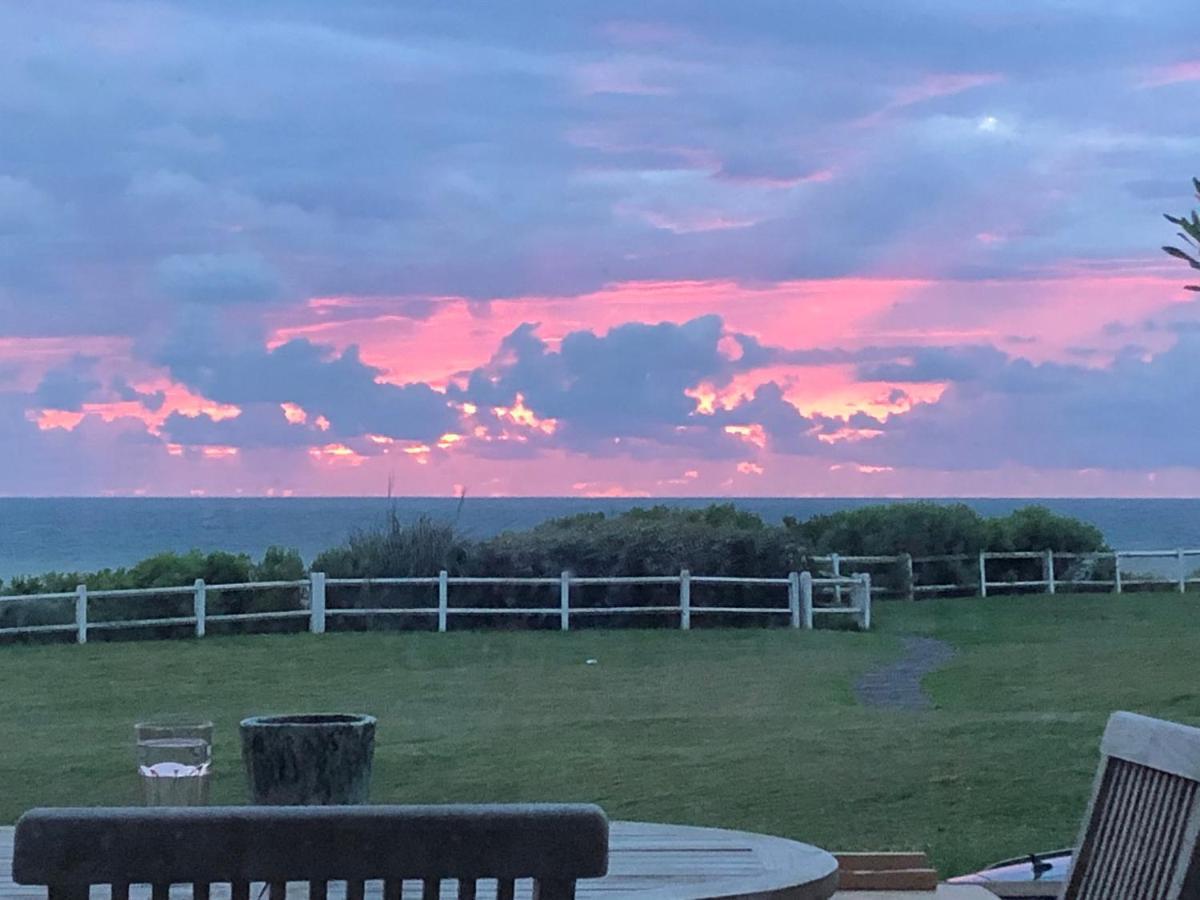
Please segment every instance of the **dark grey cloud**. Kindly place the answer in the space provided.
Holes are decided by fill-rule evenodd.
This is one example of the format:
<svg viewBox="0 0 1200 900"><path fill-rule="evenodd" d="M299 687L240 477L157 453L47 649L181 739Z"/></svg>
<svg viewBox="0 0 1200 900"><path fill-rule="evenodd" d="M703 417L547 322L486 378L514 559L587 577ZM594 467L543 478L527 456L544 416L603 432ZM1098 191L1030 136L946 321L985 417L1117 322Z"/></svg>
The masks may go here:
<svg viewBox="0 0 1200 900"><path fill-rule="evenodd" d="M158 281L168 296L187 302L221 304L233 304L264 301L276 299L280 291L279 277L262 258L254 254L244 253L221 254L202 253L198 254L176 254L163 259L157 266Z"/></svg>
<svg viewBox="0 0 1200 900"><path fill-rule="evenodd" d="M101 388L101 384L93 375L96 359L77 355L68 365L48 371L42 378L32 396L33 403L40 407L68 411L78 411L85 401L97 399L97 393Z"/></svg>
<svg viewBox="0 0 1200 900"><path fill-rule="evenodd" d="M1145 72L1193 53L1175 21L1188 7L1170 0L1136 12L1113 5L1028 4L980 9L977 4L767 3L716 11L691 4L523 4L519 10L480 4L425 10L369 2L352 11L321 4L95 6L83 18L72 3L35 10L10 3L0 13L7 51L0 65L0 112L10 127L0 148L0 315L14 330L67 328L134 330L163 314L164 294L208 301L267 296L280 280L295 294L351 293L498 296L586 291L613 279L691 277L788 278L917 265L923 258L893 248L910 236L968 272L1009 271L1054 257L1143 244L1138 218L1158 214L1162 195L1126 186L1178 177L1182 193L1197 151L1194 112L1170 87L1140 87ZM973 236L997 222L1032 236L981 255ZM240 263L268 259L277 279ZM977 127L990 114L1000 123L991 134Z"/></svg>
<svg viewBox="0 0 1200 900"><path fill-rule="evenodd" d="M719 349L725 330L720 316L699 317L681 325L628 323L598 335L590 331L571 331L554 350L537 333L536 324L524 324L505 338L490 365L467 374L466 387L452 391L456 397L483 407L512 406L519 394L540 417L558 419L560 430L555 439L575 449L607 450L613 439L650 438L673 444L675 429L695 426L696 400L685 393L702 380L722 383L762 355L756 340L735 336L744 351L741 359L732 360Z"/></svg>
<svg viewBox="0 0 1200 900"><path fill-rule="evenodd" d="M1188 334L1170 349L1148 359L1144 349L1128 348L1110 367L1087 367L1052 364L1034 365L1019 359L1009 359L998 374L984 379L969 378L950 384L937 402L919 405L880 424L883 436L856 445L848 451L864 462L938 469L986 469L1010 463L1049 468L1101 468L1141 470L1175 466L1194 467L1200 458L1200 427L1194 427L1196 397L1200 397L1200 337Z"/></svg>
<svg viewBox="0 0 1200 900"><path fill-rule="evenodd" d="M188 416L174 413L167 417L162 428L165 438L171 442L186 445L221 445L249 449L268 447L304 448L326 443L324 432L311 423L289 423L279 404L253 403L242 407L241 414L235 417L215 420L206 415Z"/></svg>
<svg viewBox="0 0 1200 900"><path fill-rule="evenodd" d="M890 359L859 365L857 370L858 378L867 381L896 381L910 383L953 381L957 382L972 381L998 376L1009 362L1009 357L1001 351L989 345L970 345L951 347L921 347L909 349L894 348L889 352L884 349Z"/></svg>
<svg viewBox="0 0 1200 900"><path fill-rule="evenodd" d="M324 416L330 424L329 437L351 437L370 433L399 439L432 440L455 427L459 419L444 395L422 383L399 385L378 381L383 372L362 362L355 346L339 352L299 338L268 350L253 342L230 348L185 329L176 335L175 341L160 351L160 360L176 379L214 401L237 405L295 403L311 417Z"/></svg>
<svg viewBox="0 0 1200 900"><path fill-rule="evenodd" d="M110 383L110 387L115 395L122 401L137 402L141 404L149 411L156 412L161 408L167 396L164 391L141 392L132 386L121 376L115 376Z"/></svg>

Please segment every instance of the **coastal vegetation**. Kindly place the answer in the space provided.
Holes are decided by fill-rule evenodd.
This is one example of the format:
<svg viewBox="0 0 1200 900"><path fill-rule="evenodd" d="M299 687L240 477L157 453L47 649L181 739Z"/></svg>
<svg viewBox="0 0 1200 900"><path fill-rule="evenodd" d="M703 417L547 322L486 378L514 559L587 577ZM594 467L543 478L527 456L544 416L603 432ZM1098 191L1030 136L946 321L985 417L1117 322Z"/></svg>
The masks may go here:
<svg viewBox="0 0 1200 900"><path fill-rule="evenodd" d="M452 575L468 574L510 577L548 576L565 570L590 577L660 575L686 568L696 573L750 576L778 576L813 565L813 558L835 553L846 555L942 555L1021 550L1082 553L1107 551L1103 535L1092 525L1036 505L1022 507L1005 516L984 517L966 505L922 501L873 505L799 520L788 515L777 525L727 502L692 510L660 505L609 515L599 511L553 519L527 530L505 532L483 540L472 540L449 523L421 517L407 523L391 510L383 520L354 532L340 545L321 552L307 565L296 550L272 545L257 562L248 555L219 551L161 552L132 566L87 572L54 572L16 577L0 585L0 594L19 595L72 592L77 584L85 583L93 590L186 586L201 578L209 584L302 579L311 571L320 571L332 578L428 577L445 568Z"/></svg>
<svg viewBox="0 0 1200 900"><path fill-rule="evenodd" d="M1094 526L1033 505L999 517L985 517L963 504L908 502L870 506L801 520L786 516L778 525L726 502L692 510L658 505L611 515L598 512L553 519L527 530L506 532L483 540L470 540L449 523L422 517L404 522L393 509L382 521L356 531L306 564L296 550L271 546L260 559L222 551L158 554L129 567L86 572L55 572L13 578L0 592L7 595L62 594L61 598L0 603L0 628L25 627L71 621L75 585L86 584L90 595L111 590L186 587L201 579L208 585L303 580L314 570L332 579L367 579L362 585L330 585L327 592L331 605L362 609L428 607L429 586L381 584L372 579L468 575L513 578L553 578L565 570L577 576L609 578L668 575L687 569L695 574L778 578L792 571L828 569L828 555L940 555L1019 550L1083 553L1106 550L1103 535ZM91 599L89 616L98 622L138 619L185 618L190 615L190 595L169 592L163 595ZM456 603L473 608L554 608L558 584L518 585L476 584L455 586ZM599 607L669 606L678 601L678 586L667 584L609 584L580 586L585 603ZM295 586L210 593L210 615L279 612L296 609ZM697 585L697 601L719 595L722 607L763 607L761 585ZM430 627L419 615L401 618L364 616L340 622L339 628L362 630ZM978 572L970 561L934 562L931 573L943 583L971 584ZM1039 579L1040 559L1013 560L989 577L1018 582ZM607 616L603 623L642 627L674 623L672 613L638 613ZM909 588L906 567L895 565L872 571L876 584L902 594ZM733 619L705 617L708 624L768 625L774 620L767 614L742 614ZM554 626L545 616L509 615L502 625L521 628ZM254 631L294 631L304 626L293 618L255 623ZM161 637L186 634L187 626L163 624L140 634ZM117 629L106 637L126 637Z"/></svg>

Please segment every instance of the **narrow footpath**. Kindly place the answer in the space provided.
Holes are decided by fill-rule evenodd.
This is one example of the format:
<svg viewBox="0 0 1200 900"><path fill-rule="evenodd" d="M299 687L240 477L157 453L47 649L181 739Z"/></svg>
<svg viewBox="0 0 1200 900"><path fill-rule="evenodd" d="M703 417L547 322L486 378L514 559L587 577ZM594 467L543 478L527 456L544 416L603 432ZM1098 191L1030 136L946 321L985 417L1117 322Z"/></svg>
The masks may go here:
<svg viewBox="0 0 1200 900"><path fill-rule="evenodd" d="M904 641L905 655L894 662L866 672L855 685L855 692L861 704L869 707L908 710L920 710L932 708L932 700L922 685L923 678L947 664L956 654L954 647L943 641L928 637L905 637Z"/></svg>

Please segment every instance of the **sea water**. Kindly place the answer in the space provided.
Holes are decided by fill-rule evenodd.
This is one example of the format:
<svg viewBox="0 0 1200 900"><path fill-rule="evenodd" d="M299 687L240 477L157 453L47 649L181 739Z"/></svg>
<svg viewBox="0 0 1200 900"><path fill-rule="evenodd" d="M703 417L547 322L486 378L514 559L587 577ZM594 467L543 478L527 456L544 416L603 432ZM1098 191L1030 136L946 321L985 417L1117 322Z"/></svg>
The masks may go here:
<svg viewBox="0 0 1200 900"><path fill-rule="evenodd" d="M425 515L455 523L464 536L483 539L505 530L529 528L549 518L591 511L616 512L657 503L694 508L713 502L732 502L777 524L786 514L802 518L888 500L864 498L560 498L468 498L461 503L453 498L191 498L0 498L0 579L22 574L38 574L50 570L86 572L106 567L128 566L161 551L216 550L248 553L258 558L270 544L296 548L308 562L320 551L341 543L354 529L381 525L390 509L404 522ZM1200 499L1014 499L990 498L936 501L965 503L985 515L1002 515L1025 504L1040 503L1098 526L1111 546L1125 551L1200 547Z"/></svg>

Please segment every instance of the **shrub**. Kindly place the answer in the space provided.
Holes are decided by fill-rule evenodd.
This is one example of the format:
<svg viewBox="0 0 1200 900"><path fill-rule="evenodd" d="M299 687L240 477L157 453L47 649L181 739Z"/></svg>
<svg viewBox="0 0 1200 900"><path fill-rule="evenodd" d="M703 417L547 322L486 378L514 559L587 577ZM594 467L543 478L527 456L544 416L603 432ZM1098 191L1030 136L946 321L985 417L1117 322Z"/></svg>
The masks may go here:
<svg viewBox="0 0 1200 900"><path fill-rule="evenodd" d="M988 532L987 549L998 551L1019 551L1052 549L1061 552L1091 552L1108 550L1101 532L1095 526L1072 517L1056 514L1044 506L1030 505L1016 510L1006 516L988 520Z"/></svg>
<svg viewBox="0 0 1200 900"><path fill-rule="evenodd" d="M251 567L252 581L296 581L306 577L307 569L298 551L292 548L285 548L278 546L270 546L265 552L262 560Z"/></svg>
<svg viewBox="0 0 1200 900"><path fill-rule="evenodd" d="M1006 516L986 518L962 503L943 504L925 501L874 505L813 517L802 522L786 516L783 524L818 556L836 552L846 556L862 555L963 556L974 557L981 551L1040 551L1048 549L1065 553L1103 552L1107 549L1100 531L1088 523L1033 505L1015 510ZM970 584L978 582L977 562L970 560L926 563L920 567L921 582L928 584ZM989 568L988 581L1018 581L1041 579L1041 560L1009 560ZM878 582L901 593L907 591L907 573L897 566L876 574ZM1090 566L1095 578L1111 577L1111 563Z"/></svg>
<svg viewBox="0 0 1200 900"><path fill-rule="evenodd" d="M437 522L424 515L411 524L402 523L393 509L383 525L354 532L345 545L322 552L313 561L312 570L325 572L329 577L362 578L389 577L420 577L434 575L442 569L457 570L466 555L465 541L459 537L453 525Z"/></svg>
<svg viewBox="0 0 1200 900"><path fill-rule="evenodd" d="M670 576L685 568L698 575L783 576L802 565L803 553L786 530L766 524L760 517L723 503L694 511L664 507L638 508L613 516L595 513L552 520L527 531L505 533L476 545L469 561L472 572L520 577L544 577L565 570L582 577ZM650 606L676 604L679 590L675 585L609 585L579 587L589 606ZM474 601L482 605L546 605L545 591L477 591ZM763 605L762 588L723 585L720 596L722 606ZM692 591L699 603L709 587L697 584ZM640 613L628 621L650 625L653 620Z"/></svg>

